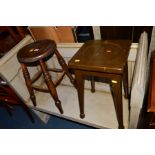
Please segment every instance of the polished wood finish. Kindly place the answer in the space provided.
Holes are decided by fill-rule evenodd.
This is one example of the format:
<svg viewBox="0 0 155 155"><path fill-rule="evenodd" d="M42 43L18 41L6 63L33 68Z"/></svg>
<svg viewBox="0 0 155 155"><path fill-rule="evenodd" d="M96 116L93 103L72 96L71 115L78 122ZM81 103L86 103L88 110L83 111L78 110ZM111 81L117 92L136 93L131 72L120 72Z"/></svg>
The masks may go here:
<svg viewBox="0 0 155 155"><path fill-rule="evenodd" d="M59 62L59 63L65 72L65 73L68 77L69 78L71 83L75 86L75 81L72 76L69 72L68 67L65 61L58 51L59 50L55 50L55 54Z"/></svg>
<svg viewBox="0 0 155 155"><path fill-rule="evenodd" d="M90 78L92 79L90 79L91 81L91 92L94 93L95 91L95 79L92 75Z"/></svg>
<svg viewBox="0 0 155 155"><path fill-rule="evenodd" d="M41 40L43 41L38 41L30 44L20 49L17 55L18 59L20 63L32 63L37 62L41 59L44 59L48 57L48 56L52 56L54 53L56 49L56 43L54 41L50 40Z"/></svg>
<svg viewBox="0 0 155 155"><path fill-rule="evenodd" d="M34 106L36 106L36 100L32 86L32 82L27 68L26 64L22 63L21 65L23 73L25 80L26 85L28 89L30 96L31 99Z"/></svg>
<svg viewBox="0 0 155 155"><path fill-rule="evenodd" d="M91 40L86 42L74 56L70 62L69 64L70 68L81 69L85 70L96 71L101 72L122 74L124 69L124 67L126 64L126 60L127 60L130 47L131 43L130 41L119 40L109 41L111 40L107 41Z"/></svg>
<svg viewBox="0 0 155 155"><path fill-rule="evenodd" d="M76 86L78 94L79 103L80 113L80 118L84 118L85 117L84 110L84 76L82 71L80 70L76 70L75 68L75 74Z"/></svg>
<svg viewBox="0 0 155 155"><path fill-rule="evenodd" d="M124 128L123 121L122 99L122 81L123 79L125 90L125 96L127 97L129 96L128 91L128 84L124 84L128 82L127 67L127 60L129 52L131 42L129 41L120 40L116 41L110 40L112 41L98 41L90 40L92 41L87 41L73 57L70 61L69 64L69 68L73 70L74 70L75 76L76 85L78 93L80 112L80 117L83 118L85 117L84 110L84 78L87 76L91 76L109 79L113 96L116 113L119 125L119 128Z"/></svg>
<svg viewBox="0 0 155 155"><path fill-rule="evenodd" d="M112 93L114 101L114 104L116 112L118 122L119 126L119 128L124 128L123 121L123 114L122 99L122 76L120 75L116 75L116 79L112 78L115 80L111 80L111 85L110 83L111 87ZM118 82L113 82L113 81L117 81Z"/></svg>
<svg viewBox="0 0 155 155"><path fill-rule="evenodd" d="M48 88L50 93L54 100L56 105L58 108L61 114L62 112L63 114L63 111L60 100L59 100L55 86L52 80L51 81L51 77L47 70L47 67L43 60L40 60L39 62L44 76L46 83L46 84Z"/></svg>
<svg viewBox="0 0 155 155"><path fill-rule="evenodd" d="M67 75L73 85L75 86L75 83L73 78L71 74L69 73L68 68L68 67L65 61L58 51L56 47L56 43L54 41L46 39L47 40L41 40L27 45L20 50L17 55L18 60L21 64L26 84L27 87L32 101L34 106L36 106L36 101L35 96L33 91L34 89L38 91L46 92L50 93L54 100L56 105L60 112L61 113L63 113L63 110L61 105L61 101L60 101L57 93L56 88L60 83L65 75ZM49 68L48 67L47 68L46 61L50 58L55 54L59 63L62 68L63 69ZM36 65L40 65L41 69L31 80L30 77L29 73L27 69L27 66L34 66ZM43 73L43 75L48 89L44 89L34 85L34 81L35 83ZM60 78L55 82L57 83L53 83L51 76L49 73L50 71L55 72L62 72L62 74Z"/></svg>

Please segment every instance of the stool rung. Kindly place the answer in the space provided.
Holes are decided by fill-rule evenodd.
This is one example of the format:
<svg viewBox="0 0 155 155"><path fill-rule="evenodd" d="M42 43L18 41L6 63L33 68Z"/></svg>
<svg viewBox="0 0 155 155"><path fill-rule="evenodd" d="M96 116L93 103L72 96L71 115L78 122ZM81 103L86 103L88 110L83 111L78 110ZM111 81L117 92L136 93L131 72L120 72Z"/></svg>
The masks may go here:
<svg viewBox="0 0 155 155"><path fill-rule="evenodd" d="M37 91L39 91L47 93L49 92L49 90L45 88L43 88L40 86L32 85L32 88L36 90ZM65 75L65 71L58 80L54 83L55 87L57 87L60 83Z"/></svg>
<svg viewBox="0 0 155 155"><path fill-rule="evenodd" d="M33 82L31 83L33 83L39 79L42 74L42 71L38 71L34 76L31 81Z"/></svg>
<svg viewBox="0 0 155 155"><path fill-rule="evenodd" d="M57 87L59 85L66 73L64 72L60 78L55 82L55 86Z"/></svg>
<svg viewBox="0 0 155 155"><path fill-rule="evenodd" d="M56 72L60 73L64 71L61 69L53 68L49 68L46 70Z"/></svg>
<svg viewBox="0 0 155 155"><path fill-rule="evenodd" d="M41 70L39 71L34 75L32 79L32 83L36 82L40 77L42 75L42 71ZM49 68L46 70L59 73L62 73L64 71L61 69L53 68Z"/></svg>
<svg viewBox="0 0 155 155"><path fill-rule="evenodd" d="M49 90L45 88L43 88L40 86L33 86L32 84L32 88L36 90L37 91L46 92L44 93L49 93Z"/></svg>

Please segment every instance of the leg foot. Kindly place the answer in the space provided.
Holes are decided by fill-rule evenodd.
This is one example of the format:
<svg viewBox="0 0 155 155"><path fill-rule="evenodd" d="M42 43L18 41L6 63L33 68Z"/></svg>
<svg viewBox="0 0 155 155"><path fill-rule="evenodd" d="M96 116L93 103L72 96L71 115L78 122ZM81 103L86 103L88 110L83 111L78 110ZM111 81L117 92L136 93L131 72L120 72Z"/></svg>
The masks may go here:
<svg viewBox="0 0 155 155"><path fill-rule="evenodd" d="M80 118L82 119L85 118L85 114L80 114Z"/></svg>
<svg viewBox="0 0 155 155"><path fill-rule="evenodd" d="M63 114L63 110L61 104L61 102L59 100L55 102L55 103L61 114Z"/></svg>
<svg viewBox="0 0 155 155"><path fill-rule="evenodd" d="M78 98L79 102L80 114L80 118L84 118L85 117L84 110L84 78L82 72L80 70L76 70L75 72L75 76L77 87Z"/></svg>
<svg viewBox="0 0 155 155"><path fill-rule="evenodd" d="M124 129L124 126L119 126L119 129Z"/></svg>

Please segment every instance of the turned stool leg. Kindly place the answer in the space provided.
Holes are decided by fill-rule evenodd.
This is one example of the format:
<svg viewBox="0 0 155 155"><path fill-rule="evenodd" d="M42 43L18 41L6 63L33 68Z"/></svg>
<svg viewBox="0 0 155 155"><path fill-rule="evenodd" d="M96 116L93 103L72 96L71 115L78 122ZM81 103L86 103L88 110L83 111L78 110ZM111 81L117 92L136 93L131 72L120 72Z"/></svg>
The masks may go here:
<svg viewBox="0 0 155 155"><path fill-rule="evenodd" d="M55 53L60 64L63 69L70 80L72 84L76 87L75 85L75 81L70 73L69 73L67 65L65 61L58 51L56 50L55 49Z"/></svg>
<svg viewBox="0 0 155 155"><path fill-rule="evenodd" d="M39 61L40 63L40 65L45 79L46 83L51 95L53 98L55 102L55 103L59 110L62 115L63 112L63 108L62 110L61 102L58 97L56 89L54 83L52 82L50 74L48 73L46 64L41 60Z"/></svg>
<svg viewBox="0 0 155 155"><path fill-rule="evenodd" d="M36 106L36 100L32 86L32 81L31 81L29 73L26 65L22 63L21 65L22 67L23 74L25 79L26 85L28 89L30 96L31 99L34 106Z"/></svg>

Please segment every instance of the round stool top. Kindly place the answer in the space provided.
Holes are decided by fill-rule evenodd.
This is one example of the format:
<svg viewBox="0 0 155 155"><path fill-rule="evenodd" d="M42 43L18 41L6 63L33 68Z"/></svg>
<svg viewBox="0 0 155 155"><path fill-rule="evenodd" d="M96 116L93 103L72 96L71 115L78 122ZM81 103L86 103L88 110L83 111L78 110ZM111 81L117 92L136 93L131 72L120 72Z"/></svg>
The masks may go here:
<svg viewBox="0 0 155 155"><path fill-rule="evenodd" d="M52 40L39 40L41 41L37 41L27 45L20 49L17 55L18 61L21 63L31 63L39 61L41 59L48 57L48 56L53 55L56 48L56 43Z"/></svg>

